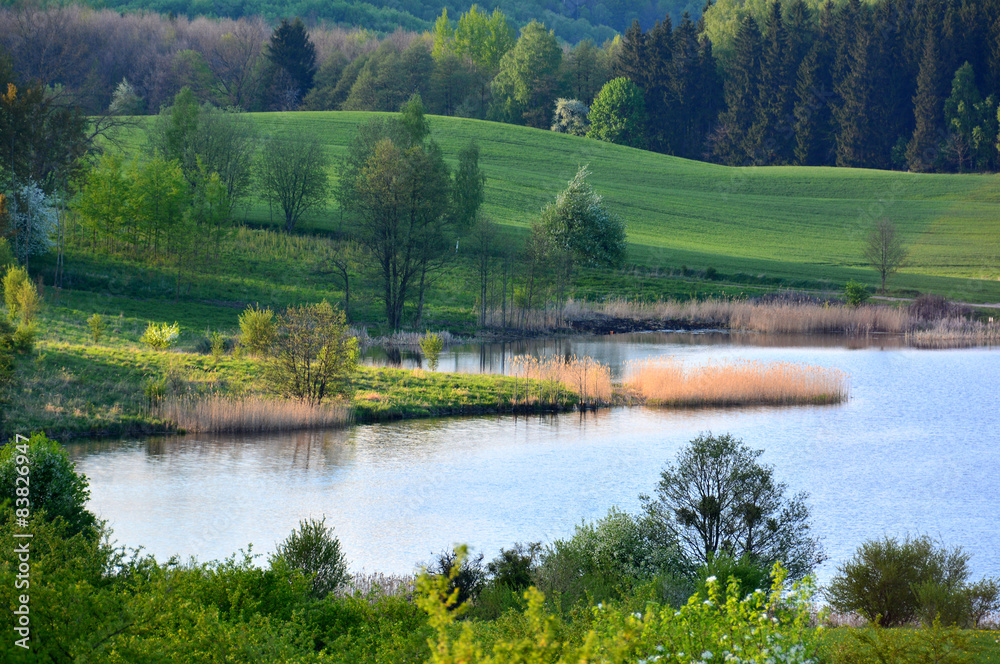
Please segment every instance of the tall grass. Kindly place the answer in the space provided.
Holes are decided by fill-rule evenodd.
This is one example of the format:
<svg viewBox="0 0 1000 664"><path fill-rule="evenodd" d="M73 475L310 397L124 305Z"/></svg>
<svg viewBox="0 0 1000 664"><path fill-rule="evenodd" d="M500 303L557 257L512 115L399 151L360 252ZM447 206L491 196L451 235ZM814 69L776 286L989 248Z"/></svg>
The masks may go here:
<svg viewBox="0 0 1000 664"><path fill-rule="evenodd" d="M571 327L574 322L590 321L606 318L643 323L658 322L668 326L672 324L710 326L734 330L770 333L840 333L858 335L877 333L904 333L914 328L915 320L905 309L875 305L856 307L810 303L766 302L715 299L683 302L672 300L644 303L615 299L599 303L581 302L570 300L562 307L539 310L507 312L507 318L526 330L541 331ZM487 325L497 325L500 320L500 312L488 312Z"/></svg>
<svg viewBox="0 0 1000 664"><path fill-rule="evenodd" d="M820 404L838 403L848 397L848 380L846 374L838 370L785 362L727 361L689 368L672 357L660 357L629 362L626 366L625 388L644 402L653 405L697 406Z"/></svg>
<svg viewBox="0 0 1000 664"><path fill-rule="evenodd" d="M925 348L946 348L974 346L1000 345L1000 322L985 322L960 318L946 318L935 322L929 328L913 331L907 334L907 341L914 346Z"/></svg>
<svg viewBox="0 0 1000 664"><path fill-rule="evenodd" d="M542 358L527 356L516 356L511 359L510 375L516 378L531 379L539 382L535 384L536 398L545 402L545 394L553 392L549 386L562 385L579 396L581 404L588 405L608 404L612 401L613 391L609 367L589 357L579 358L575 356L568 358L549 356ZM530 394L531 388L526 381L522 398L527 398Z"/></svg>
<svg viewBox="0 0 1000 664"><path fill-rule="evenodd" d="M348 405L340 403L313 406L299 401L273 400L257 396L239 397L211 396L203 397L186 397L167 398L156 407L157 417L177 423L177 427L192 432L221 433L262 433L302 429L342 427L348 424L350 419L350 409Z"/></svg>

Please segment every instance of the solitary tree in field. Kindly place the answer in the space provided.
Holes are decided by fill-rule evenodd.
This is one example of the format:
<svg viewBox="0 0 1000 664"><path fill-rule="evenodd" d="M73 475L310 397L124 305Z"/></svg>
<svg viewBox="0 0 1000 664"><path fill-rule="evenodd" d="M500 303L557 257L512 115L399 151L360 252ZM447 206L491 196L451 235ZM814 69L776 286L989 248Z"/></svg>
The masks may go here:
<svg viewBox="0 0 1000 664"><path fill-rule="evenodd" d="M288 135L269 138L262 148L259 166L259 183L265 198L271 203L279 206L283 213L285 231L291 231L305 212L324 203L327 197L327 170L329 161L321 146L305 130L299 130Z"/></svg>
<svg viewBox="0 0 1000 664"><path fill-rule="evenodd" d="M881 218L874 226L867 237L864 250L864 256L872 267L881 274L881 292L885 292L887 278L898 270L902 265L907 255L907 251L903 244L902 238L895 226L889 219Z"/></svg>

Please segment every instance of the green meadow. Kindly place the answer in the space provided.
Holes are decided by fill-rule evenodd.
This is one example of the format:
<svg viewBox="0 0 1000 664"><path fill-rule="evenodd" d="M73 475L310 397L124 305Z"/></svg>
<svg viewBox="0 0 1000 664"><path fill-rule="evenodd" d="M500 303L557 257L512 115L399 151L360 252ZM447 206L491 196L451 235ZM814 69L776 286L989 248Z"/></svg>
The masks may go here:
<svg viewBox="0 0 1000 664"><path fill-rule="evenodd" d="M481 145L481 165L488 178L484 211L516 232L524 232L545 204L553 200L580 165L589 164L593 186L627 223L632 262L642 267L702 270L712 267L732 281L754 283L763 274L794 285L829 284L835 289L851 278L875 284L875 275L862 258L862 243L871 223L886 216L900 228L910 248L909 262L891 286L900 291L934 292L978 302L1000 300L1000 175L933 175L858 169L799 167L734 168L677 158L548 131L474 120L432 116L432 135L452 159L470 139ZM359 112L261 113L253 117L263 132L279 135L294 126L305 129L336 158L343 154L356 126L375 114ZM302 230L346 230L333 203L327 209L307 217ZM269 223L268 206L256 202L244 213L248 222Z"/></svg>

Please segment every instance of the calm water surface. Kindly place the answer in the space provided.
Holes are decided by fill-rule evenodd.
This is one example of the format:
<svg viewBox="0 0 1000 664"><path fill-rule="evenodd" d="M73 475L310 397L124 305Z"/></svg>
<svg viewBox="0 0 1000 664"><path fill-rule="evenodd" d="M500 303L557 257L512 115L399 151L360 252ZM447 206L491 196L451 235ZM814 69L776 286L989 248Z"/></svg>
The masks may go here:
<svg viewBox="0 0 1000 664"><path fill-rule="evenodd" d="M793 361L842 369L851 375L851 400L839 406L677 410L622 408L584 415L442 419L360 426L348 430L251 437L196 436L74 445L70 450L92 485L91 509L110 522L120 543L143 547L162 559L174 554L207 560L222 558L253 542L254 550L267 554L304 517L325 515L338 534L353 568L405 573L453 543L464 542L490 557L516 541L546 541L569 535L578 522L603 516L611 506L637 511L639 494L652 492L662 466L699 432L732 433L759 449L791 492L808 491L815 527L831 560L819 571L821 583L866 539L884 535L927 534L970 551L973 574L1000 576L1000 352L993 350L918 351L888 340L861 348L845 348L843 339L735 338L717 334L681 335L648 334L547 341L513 351L589 355L618 367L626 360L669 353L694 363L736 358ZM510 347L463 348L443 355L440 370L502 371Z"/></svg>

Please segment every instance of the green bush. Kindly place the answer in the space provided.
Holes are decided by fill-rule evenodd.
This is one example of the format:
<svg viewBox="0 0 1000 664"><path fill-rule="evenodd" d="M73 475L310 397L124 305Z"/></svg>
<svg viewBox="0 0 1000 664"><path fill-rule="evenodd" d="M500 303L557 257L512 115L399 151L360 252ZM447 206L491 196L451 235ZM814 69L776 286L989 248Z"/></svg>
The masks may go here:
<svg viewBox="0 0 1000 664"><path fill-rule="evenodd" d="M7 309L8 316L12 321L21 318L23 322L29 322L37 311L39 303L37 290L32 282L26 270L22 266L13 265L8 267L2 281L4 296L4 302Z"/></svg>
<svg viewBox="0 0 1000 664"><path fill-rule="evenodd" d="M766 590L770 584L770 572L752 558L745 555L739 558L735 558L727 553L723 552L714 556L710 562L702 566L698 571L698 582L696 587L699 594L707 597L709 579L719 579L728 584L735 579L739 591L744 595L750 594L757 590Z"/></svg>
<svg viewBox="0 0 1000 664"><path fill-rule="evenodd" d="M348 579L347 563L339 542L332 529L326 527L324 518L319 520L311 519L300 521L299 527L277 546L276 553L270 558L272 567L286 566L290 569L299 571L311 580L311 592L314 597L323 598L335 590Z"/></svg>
<svg viewBox="0 0 1000 664"><path fill-rule="evenodd" d="M428 361L431 370L436 370L440 354L443 350L443 340L438 334L429 332L420 338L419 344L423 355Z"/></svg>
<svg viewBox="0 0 1000 664"><path fill-rule="evenodd" d="M91 334L92 339L95 344L99 342L104 333L106 326L103 316L98 313L94 313L86 320Z"/></svg>
<svg viewBox="0 0 1000 664"><path fill-rule="evenodd" d="M857 282L852 279L847 282L844 293L847 303L851 306L859 306L867 302L871 295L868 289L864 284Z"/></svg>
<svg viewBox="0 0 1000 664"><path fill-rule="evenodd" d="M218 362L225 351L226 345L226 338L220 333L216 331L211 333L210 338L210 348L212 357L214 361Z"/></svg>
<svg viewBox="0 0 1000 664"><path fill-rule="evenodd" d="M15 264L16 259L8 241L7 238L0 238L0 269L2 269L6 266Z"/></svg>
<svg viewBox="0 0 1000 664"><path fill-rule="evenodd" d="M47 520L62 519L67 523L70 534L82 533L92 534L97 532L98 521L94 515L85 508L89 495L89 482L85 476L76 472L75 465L60 444L47 438L44 434L36 433L25 443L7 444L0 448L0 497L9 498L16 508L23 509L23 504L18 502L18 498L27 497L29 501L28 510L32 513L44 513ZM29 484L27 488L17 483L17 478L27 476Z"/></svg>
<svg viewBox="0 0 1000 664"><path fill-rule="evenodd" d="M11 339L11 347L16 353L23 354L29 354L33 351L35 342L37 338L37 325L33 322L20 324L15 330Z"/></svg>
<svg viewBox="0 0 1000 664"><path fill-rule="evenodd" d="M159 324L150 322L140 341L155 350L164 350L172 346L176 341L179 335L179 326L176 322L171 325L165 323Z"/></svg>
<svg viewBox="0 0 1000 664"><path fill-rule="evenodd" d="M276 336L276 328L274 318L274 312L269 308L259 308L255 306L250 306L239 316L240 336L240 344L251 353L258 355L264 355L270 348Z"/></svg>
<svg viewBox="0 0 1000 664"><path fill-rule="evenodd" d="M620 597L638 585L663 577L685 577L691 571L683 560L675 539L658 529L656 523L646 518L636 517L613 508L603 519L577 526L573 536L565 540L557 540L547 547L543 553L535 577L539 589L549 597L558 597L565 607L587 599L594 601Z"/></svg>
<svg viewBox="0 0 1000 664"><path fill-rule="evenodd" d="M450 592L457 591L457 603L461 605L476 599L485 585L487 574L482 564L483 554L473 557L465 555L463 551L452 550L443 552L437 555L434 564L427 568L428 573L448 580Z"/></svg>
<svg viewBox="0 0 1000 664"><path fill-rule="evenodd" d="M840 566L827 591L827 597L832 607L838 611L856 613L873 623L888 627L909 624L919 619L929 626L937 617L947 625L965 626L977 622L973 612L973 588L986 589L988 584L972 586L967 585L969 556L960 547L950 550L938 545L927 536L901 541L888 537L863 543L851 559Z"/></svg>

